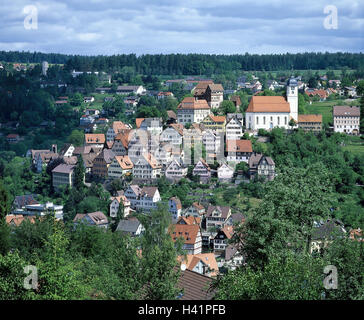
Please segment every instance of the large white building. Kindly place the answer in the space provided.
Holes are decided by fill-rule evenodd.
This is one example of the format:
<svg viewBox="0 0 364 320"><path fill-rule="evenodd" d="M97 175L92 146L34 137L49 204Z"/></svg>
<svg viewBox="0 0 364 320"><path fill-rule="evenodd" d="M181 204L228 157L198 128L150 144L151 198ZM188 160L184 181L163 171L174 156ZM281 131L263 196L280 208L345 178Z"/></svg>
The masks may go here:
<svg viewBox="0 0 364 320"><path fill-rule="evenodd" d="M194 97L185 97L179 105L177 109L177 114L178 122L184 125L187 123L199 123L203 121L211 112L210 106L208 105L207 101L203 99L199 100Z"/></svg>
<svg viewBox="0 0 364 320"><path fill-rule="evenodd" d="M357 135L359 134L360 124L360 107L351 106L353 107L347 106L333 106L333 113L334 131L337 132Z"/></svg>
<svg viewBox="0 0 364 320"><path fill-rule="evenodd" d="M297 79L291 78L287 84L287 100L281 96L253 96L246 111L246 126L248 130L258 131L260 129L270 130L276 127L282 127L287 129L290 127L289 123L292 118L297 124L298 120L298 88Z"/></svg>

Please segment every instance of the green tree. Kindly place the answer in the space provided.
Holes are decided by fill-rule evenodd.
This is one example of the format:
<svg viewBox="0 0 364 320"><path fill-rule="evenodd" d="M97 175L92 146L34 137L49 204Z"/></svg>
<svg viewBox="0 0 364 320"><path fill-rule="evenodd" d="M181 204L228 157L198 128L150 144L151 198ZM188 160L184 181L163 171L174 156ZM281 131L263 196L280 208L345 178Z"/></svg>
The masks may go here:
<svg viewBox="0 0 364 320"><path fill-rule="evenodd" d="M81 130L74 129L71 133L67 139L68 142L74 144L75 146L79 146L83 145L84 141L84 134Z"/></svg>
<svg viewBox="0 0 364 320"><path fill-rule="evenodd" d="M157 210L152 211L150 215L140 214L137 216L139 220L145 228L145 231L141 241L142 256L141 261L141 268L143 288L141 295L143 299L161 300L170 299L175 299L180 291L177 287L177 283L179 276L179 269L176 270L177 262L177 255L182 250L179 241L176 248L168 231L171 220L171 216L166 205L159 204Z"/></svg>

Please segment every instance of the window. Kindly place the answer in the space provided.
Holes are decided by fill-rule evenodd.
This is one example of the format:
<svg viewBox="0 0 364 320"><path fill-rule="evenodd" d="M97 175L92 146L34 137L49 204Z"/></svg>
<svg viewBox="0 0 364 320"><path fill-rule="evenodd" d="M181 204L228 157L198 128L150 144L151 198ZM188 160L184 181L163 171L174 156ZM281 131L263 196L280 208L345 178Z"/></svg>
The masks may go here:
<svg viewBox="0 0 364 320"><path fill-rule="evenodd" d="M277 119L278 121L278 125L280 125L280 117L278 115Z"/></svg>
<svg viewBox="0 0 364 320"><path fill-rule="evenodd" d="M287 117L285 117L285 125L287 125Z"/></svg>
<svg viewBox="0 0 364 320"><path fill-rule="evenodd" d="M265 126L266 122L266 119L264 115L263 119L263 123Z"/></svg>
<svg viewBox="0 0 364 320"><path fill-rule="evenodd" d="M257 116L256 120L256 124L259 124L259 117Z"/></svg>

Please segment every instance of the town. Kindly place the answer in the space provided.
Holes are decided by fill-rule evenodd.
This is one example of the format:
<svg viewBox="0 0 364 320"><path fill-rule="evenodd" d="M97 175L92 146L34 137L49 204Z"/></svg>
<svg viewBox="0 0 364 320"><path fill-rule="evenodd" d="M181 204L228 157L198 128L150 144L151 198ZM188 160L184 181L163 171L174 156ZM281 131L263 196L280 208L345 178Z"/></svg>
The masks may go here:
<svg viewBox="0 0 364 320"><path fill-rule="evenodd" d="M113 251L122 266L126 277L132 275L133 264L140 265L146 277L151 271L145 270L153 261L166 260L156 272L161 279L147 278L146 283L163 282L163 272L169 274L167 283L173 287L170 272L182 272L175 280L179 288L165 297L161 291L136 284L124 285L125 293L103 285L104 279L90 284L93 291L86 294L87 298L128 299L137 297L160 299L173 296L177 299L237 299L229 291L229 276L254 261L254 269L261 263L271 263L270 250L287 250L287 246L300 247L296 241L308 242L307 255L326 258L323 252L328 251L329 258L335 261L334 238L347 239L354 246L363 242L364 212L364 144L363 140L364 80L363 69L262 71L237 71L229 74L202 76L143 75L127 65L115 73L93 68L74 69L78 61L70 59L65 64L48 62L30 63L0 61L1 123L0 130L1 214L10 233L9 248L20 250L21 258L32 262L31 253L43 250L42 238L48 236L47 243L54 247L66 240L52 238L59 228L69 227L70 239L81 265L84 261L77 255L95 260L86 267L98 272L97 260ZM276 239L277 234L289 231L291 238ZM211 290L203 289L221 279L220 286ZM306 300L316 296L312 294L299 297ZM322 292L323 288L313 286L312 291ZM23 298L30 294L18 291L19 297ZM286 253L292 268L297 267ZM158 243L161 253L153 245ZM117 281L131 281L127 278Z"/></svg>

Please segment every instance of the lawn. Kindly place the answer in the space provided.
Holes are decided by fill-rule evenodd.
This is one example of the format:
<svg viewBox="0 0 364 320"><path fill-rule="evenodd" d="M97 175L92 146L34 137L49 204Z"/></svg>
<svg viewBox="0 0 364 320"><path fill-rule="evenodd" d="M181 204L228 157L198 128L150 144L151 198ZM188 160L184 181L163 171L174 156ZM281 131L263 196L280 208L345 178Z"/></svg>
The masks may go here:
<svg viewBox="0 0 364 320"><path fill-rule="evenodd" d="M358 136L348 136L348 139L345 146L343 146L343 149L348 151L356 155L360 155L364 156L364 140L363 140Z"/></svg>
<svg viewBox="0 0 364 320"><path fill-rule="evenodd" d="M338 99L336 100L330 100L319 102L321 101L314 102L310 105L311 104L307 104L305 107L307 114L322 114L323 118L323 123L331 123L332 125L333 117L332 113L333 109L333 106L340 105L348 105L350 104L344 101L346 100Z"/></svg>

